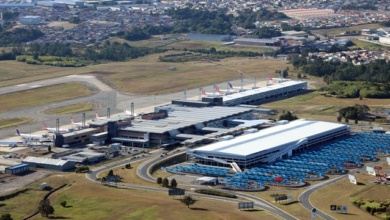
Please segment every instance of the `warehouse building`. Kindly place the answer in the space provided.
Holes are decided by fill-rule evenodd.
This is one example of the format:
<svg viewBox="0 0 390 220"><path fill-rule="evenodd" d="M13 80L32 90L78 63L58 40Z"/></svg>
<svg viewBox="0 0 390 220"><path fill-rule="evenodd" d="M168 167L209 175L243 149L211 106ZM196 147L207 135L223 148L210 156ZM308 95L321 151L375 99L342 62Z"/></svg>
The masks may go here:
<svg viewBox="0 0 390 220"><path fill-rule="evenodd" d="M28 25L36 25L40 23L41 21L41 16L21 16L23 17L19 17L19 21L21 24Z"/></svg>
<svg viewBox="0 0 390 220"><path fill-rule="evenodd" d="M74 169L76 164L75 162L58 159L39 157L38 157L29 156L22 160L23 163L30 165L30 167L47 169L61 171L65 171L67 170Z"/></svg>
<svg viewBox="0 0 390 220"><path fill-rule="evenodd" d="M106 158L104 153L99 153L87 151L81 151L83 152L79 152L62 157L60 158L63 160L70 161L76 163L83 163L81 164L88 163L97 163L101 161L106 159Z"/></svg>
<svg viewBox="0 0 390 220"><path fill-rule="evenodd" d="M187 151L187 155L189 159L197 163L224 166L228 166L235 163L242 168L247 168L267 163L272 162L285 156L291 156L295 153L305 150L312 146L343 136L350 134L349 126L343 124L317 121L302 120L302 119L264 129L257 132L235 137L234 139L218 142L199 148Z"/></svg>
<svg viewBox="0 0 390 220"><path fill-rule="evenodd" d="M29 164L25 164L21 163L23 164L19 164L5 168L5 173L7 174L16 175L28 172L30 171L30 166Z"/></svg>

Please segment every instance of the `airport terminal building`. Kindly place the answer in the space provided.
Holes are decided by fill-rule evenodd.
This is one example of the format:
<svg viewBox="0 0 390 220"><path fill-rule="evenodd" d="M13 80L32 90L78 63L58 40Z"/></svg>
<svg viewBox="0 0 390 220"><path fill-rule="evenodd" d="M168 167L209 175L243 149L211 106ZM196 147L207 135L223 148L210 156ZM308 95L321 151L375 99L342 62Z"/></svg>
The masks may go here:
<svg viewBox="0 0 390 220"><path fill-rule="evenodd" d="M349 126L344 124L316 121L305 120L301 119L285 124L279 125L261 130L255 133L251 133L236 137L230 140L221 141L202 147L187 151L188 158L196 163L223 166L229 166L233 162L242 168L248 168L275 161L286 156L291 156L295 153L307 149L312 146L350 134Z"/></svg>

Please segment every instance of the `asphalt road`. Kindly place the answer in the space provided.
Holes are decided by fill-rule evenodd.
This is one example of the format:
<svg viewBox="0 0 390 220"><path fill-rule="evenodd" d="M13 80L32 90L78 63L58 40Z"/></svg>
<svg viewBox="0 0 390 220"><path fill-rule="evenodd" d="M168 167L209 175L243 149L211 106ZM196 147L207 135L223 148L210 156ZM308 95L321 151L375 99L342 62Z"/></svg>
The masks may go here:
<svg viewBox="0 0 390 220"><path fill-rule="evenodd" d="M308 188L308 189L301 193L298 199L302 206L304 207L311 212L312 208L316 208L316 212L319 217L323 219L330 220L336 220L336 219L320 210L312 205L310 201L310 197L313 193L321 188L328 186L332 184L337 183L336 182L348 177L348 174L344 175L342 175L333 179L328 179L330 180L323 181ZM353 175L359 172L364 172L364 170L365 166L369 166L373 167L383 162L384 161L376 161L378 162L374 162L367 164L366 165L360 168L355 169L348 173Z"/></svg>
<svg viewBox="0 0 390 220"><path fill-rule="evenodd" d="M240 192L234 192L236 195L249 201L253 201L256 207L273 213L278 216L282 219L289 219L293 220L297 219L289 214L265 201L257 197ZM158 156L163 152L161 151L156 151L146 156L149 157L155 157L146 161L140 165L137 169L137 174L142 178L148 181L155 183L156 179L150 176L149 171L148 171L151 166L159 161L167 158L167 156L162 158ZM126 159L91 171L85 176L90 180L95 181L97 179L98 173L121 166L123 166L127 163L138 161L143 159L146 157L142 157L135 160ZM132 185L128 184L118 183L108 183L112 186L123 188L129 188L143 190L162 192L166 192L169 190L155 187L149 187ZM217 200L229 202L238 203L240 200L219 197L201 194L191 193L191 190L187 190L186 194L194 195L195 197L199 197ZM192 189L204 188L204 186L194 185L185 185L181 184L180 186L181 188ZM171 153L168 157L172 157L184 153L185 148L181 148L180 152Z"/></svg>

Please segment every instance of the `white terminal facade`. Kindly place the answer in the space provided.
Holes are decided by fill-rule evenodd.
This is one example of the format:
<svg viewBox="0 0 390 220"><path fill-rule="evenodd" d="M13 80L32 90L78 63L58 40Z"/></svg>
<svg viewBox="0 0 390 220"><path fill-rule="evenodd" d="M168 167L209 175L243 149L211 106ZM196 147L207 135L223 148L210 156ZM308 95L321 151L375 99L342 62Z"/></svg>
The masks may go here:
<svg viewBox="0 0 390 220"><path fill-rule="evenodd" d="M187 155L192 160L198 163L223 166L227 166L234 162L242 168L248 168L266 163L272 162L285 156L291 156L296 152L321 143L327 141L346 135L350 134L349 126L342 124L318 121L312 121L300 119L286 124L273 126L275 127L263 129L257 132L235 137L234 139L218 142L199 148L187 151Z"/></svg>

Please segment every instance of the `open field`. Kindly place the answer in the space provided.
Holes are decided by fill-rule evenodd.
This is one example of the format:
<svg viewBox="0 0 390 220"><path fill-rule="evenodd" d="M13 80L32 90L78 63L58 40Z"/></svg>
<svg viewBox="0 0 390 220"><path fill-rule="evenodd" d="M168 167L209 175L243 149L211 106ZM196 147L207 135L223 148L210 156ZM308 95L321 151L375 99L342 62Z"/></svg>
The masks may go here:
<svg viewBox="0 0 390 220"><path fill-rule="evenodd" d="M336 118L338 115L338 109L348 106L352 106L356 104L365 105L369 106L370 108L383 107L390 108L389 104L383 99L367 99L359 100L359 98L347 99L338 98L334 97L326 97L317 92L314 91L306 94L288 98L283 100L280 100L262 105L261 107L274 109L279 111L280 113L284 110L285 111L291 111L300 118L309 118L322 120L336 122Z"/></svg>
<svg viewBox="0 0 390 220"><path fill-rule="evenodd" d="M77 68L65 67L58 67L42 65L30 65L22 62L12 61L0 61L0 87L19 84L38 80L57 77L64 76L72 74L72 70L77 70Z"/></svg>
<svg viewBox="0 0 390 220"><path fill-rule="evenodd" d="M314 30L311 32L316 33L323 35L325 34L329 36L337 35L343 32L350 31L361 31L361 29L377 29L383 27L379 24L366 24L362 25L359 25L355 26L338 28L322 29Z"/></svg>
<svg viewBox="0 0 390 220"><path fill-rule="evenodd" d="M367 50L379 50L388 49L390 46L386 46L373 43L356 39L352 40L352 42L356 45L354 45L348 48L352 50L354 49L358 49L359 48Z"/></svg>
<svg viewBox="0 0 390 220"><path fill-rule="evenodd" d="M122 177L122 182L131 184L136 185L148 186L153 187L158 187L160 186L156 183L152 183L148 181L139 178L136 172L137 168L143 161L141 162L130 163L132 168L130 169L128 169L124 168L124 165L111 170L113 170L114 175L118 175ZM109 171L104 172L100 173L98 177L101 178L107 175Z"/></svg>
<svg viewBox="0 0 390 220"><path fill-rule="evenodd" d="M348 220L361 219L373 220L378 219L369 213L362 210L353 205L350 201L351 197L366 199L370 199L380 201L386 201L389 199L388 194L389 190L389 186L383 185L379 185L369 182L377 178L364 172L359 173L355 174L356 179L359 184L357 185L350 183L348 179L345 179L336 183L321 189L317 191L312 195L311 200L312 204L324 211L338 219L344 219ZM330 212L330 205L348 205L348 214L338 214ZM382 167L387 167L389 166L383 163Z"/></svg>
<svg viewBox="0 0 390 220"><path fill-rule="evenodd" d="M138 41L129 41L119 38L114 38L110 41L122 43L127 42L129 45L139 47L146 47L153 48L157 47L163 49L173 49L171 48L178 49L209 49L213 47L218 51L248 51L262 53L275 51L272 47L255 46L241 45L235 45L225 46L221 45L225 42L196 41L192 40L180 40L176 39L160 40L160 36L155 36L150 39Z"/></svg>
<svg viewBox="0 0 390 220"><path fill-rule="evenodd" d="M50 109L45 110L44 112L45 114L60 115L71 114L83 112L88 111L93 109L93 104L91 103L76 103L78 104L69 105L61 107Z"/></svg>
<svg viewBox="0 0 390 220"><path fill-rule="evenodd" d="M203 63L201 62L176 63L167 63L159 62L158 57L162 54L154 54L126 62L113 62L109 63L77 68L66 68L28 65L14 61L1 61L2 70L0 70L0 86L14 85L37 80L62 76L76 74L89 74L96 75L110 85L122 92L128 93L149 94L158 94L183 90L225 81L240 78L242 72L244 77L253 77L264 78L268 75L285 68L290 67L290 72L292 72L292 66L284 61L243 58L232 58L224 59L218 62ZM167 70L172 66L176 67L176 71Z"/></svg>
<svg viewBox="0 0 390 220"><path fill-rule="evenodd" d="M95 73L106 82L123 92L130 93L149 94L160 94L192 88L196 88L201 86L230 80L240 78L242 72L244 77L253 77L264 78L269 74L271 74L278 70L284 69L292 66L283 61L257 59L241 58L230 58L224 59L218 62L211 62L207 63L199 62L175 63L169 63L157 62L158 55L153 55L131 62L133 65L118 65L117 62L115 68L108 68L111 64L100 65L100 71L97 70ZM168 70L172 66L176 67L176 71ZM103 69L117 70L113 71L104 72ZM148 65L145 65L144 61L148 62Z"/></svg>
<svg viewBox="0 0 390 220"><path fill-rule="evenodd" d="M0 129L1 129L5 128L19 125L28 123L33 121L33 119L28 117L21 117L19 118L1 118L0 121Z"/></svg>
<svg viewBox="0 0 390 220"><path fill-rule="evenodd" d="M165 193L161 193L124 189L118 189L93 183L86 179L83 174L62 174L52 176L41 180L37 183L46 182L53 186L68 182L68 186L50 196L51 203L54 207L55 211L54 217L58 219L131 219L195 219L215 220L220 219L232 220L239 219L278 219L261 210L252 212L238 211L235 204L199 198L195 196L198 201L188 209L176 199L180 197L170 197ZM31 194L23 194L12 199L2 202L5 206L0 207L0 214L5 213L10 213L14 219L20 219L33 211L42 196L39 190L30 190ZM61 201L67 201L67 208L60 206ZM43 219L39 214L32 219ZM32 185L33 189L38 186ZM33 194L36 193L36 200Z"/></svg>
<svg viewBox="0 0 390 220"><path fill-rule="evenodd" d="M0 111L7 111L20 108L24 108L38 105L46 103L54 102L85 96L92 94L91 90L83 84L77 83L64 83L51 86L43 87L29 90L1 95L0 96Z"/></svg>

